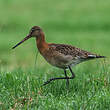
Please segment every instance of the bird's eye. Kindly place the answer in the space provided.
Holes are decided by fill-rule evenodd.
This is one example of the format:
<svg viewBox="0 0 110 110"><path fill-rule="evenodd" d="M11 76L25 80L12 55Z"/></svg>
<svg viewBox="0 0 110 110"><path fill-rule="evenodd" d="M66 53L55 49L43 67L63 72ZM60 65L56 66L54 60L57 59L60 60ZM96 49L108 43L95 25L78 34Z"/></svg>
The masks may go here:
<svg viewBox="0 0 110 110"><path fill-rule="evenodd" d="M34 29L31 29L30 33L34 32Z"/></svg>
<svg viewBox="0 0 110 110"><path fill-rule="evenodd" d="M31 31L34 31L34 29L31 29Z"/></svg>

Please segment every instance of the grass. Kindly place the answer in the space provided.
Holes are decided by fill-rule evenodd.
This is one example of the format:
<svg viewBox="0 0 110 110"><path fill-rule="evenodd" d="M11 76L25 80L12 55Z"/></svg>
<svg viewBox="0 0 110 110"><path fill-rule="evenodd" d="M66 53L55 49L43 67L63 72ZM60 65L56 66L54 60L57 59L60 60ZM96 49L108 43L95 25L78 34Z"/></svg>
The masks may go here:
<svg viewBox="0 0 110 110"><path fill-rule="evenodd" d="M64 0L62 1L54 0L56 1L42 0L30 0L32 1L23 0L22 2L17 0L10 0L6 1L2 0L0 2L0 58L0 109L3 110L32 110L70 110L108 110L110 107L109 102L110 104L110 62L109 56L110 54L109 48L110 32L110 16L109 12L110 8L110 1L108 0L105 3L103 0L81 1L72 0L68 1ZM90 61L77 65L76 67L72 68L75 73L76 77L74 80L70 80L70 86L68 91L64 80L55 81L48 85L43 87L40 86L51 77L60 77L64 76L63 70L58 69L53 67L46 62L39 53L37 59L37 63L35 66L35 59L37 51L36 49L35 40L31 39L20 46L14 50L11 50L12 45L13 46L22 39L28 34L29 30L33 25L38 25L42 27L46 35L46 40L49 42L70 44L92 52L107 56L107 59L101 59ZM70 75L69 70L67 75Z"/></svg>

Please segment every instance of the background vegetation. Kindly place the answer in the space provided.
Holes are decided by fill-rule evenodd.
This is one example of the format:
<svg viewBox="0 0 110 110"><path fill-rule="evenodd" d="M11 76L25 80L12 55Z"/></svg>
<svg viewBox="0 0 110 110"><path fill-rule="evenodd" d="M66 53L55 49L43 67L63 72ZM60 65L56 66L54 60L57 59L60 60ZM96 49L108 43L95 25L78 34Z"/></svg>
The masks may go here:
<svg viewBox="0 0 110 110"><path fill-rule="evenodd" d="M98 110L106 110L110 109L110 62L109 57L110 53L109 49L110 47L110 1L108 0L104 1L104 0L69 0L23 0L0 0L0 109L7 110L7 109L16 110L30 109L35 110ZM46 62L40 54L38 54L36 65L35 63L35 59L37 51L35 39L31 39L26 42L14 50L11 50L12 46L13 46L27 35L30 29L33 25L38 25L42 27L45 33L47 42L62 43L70 44L89 51L103 55L107 56L108 58L104 60L105 59L90 61L80 64L73 68L76 75L75 79L70 81L70 86L68 91L64 80L56 81L44 87L41 87L44 81L45 81L52 77L64 76L63 71L53 67Z"/></svg>

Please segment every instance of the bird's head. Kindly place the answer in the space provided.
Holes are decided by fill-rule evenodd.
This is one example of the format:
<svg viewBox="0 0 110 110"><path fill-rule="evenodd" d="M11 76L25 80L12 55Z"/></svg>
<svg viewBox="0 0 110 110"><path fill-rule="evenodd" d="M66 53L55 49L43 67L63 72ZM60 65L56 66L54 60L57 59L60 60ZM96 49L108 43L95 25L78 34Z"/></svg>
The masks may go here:
<svg viewBox="0 0 110 110"><path fill-rule="evenodd" d="M38 38L40 35L42 31L42 29L38 26L33 26L30 30L28 35L21 41L13 47L11 48L14 49L15 48L22 43L32 37L34 37Z"/></svg>
<svg viewBox="0 0 110 110"><path fill-rule="evenodd" d="M30 31L29 34L30 37L39 37L42 30L39 26L33 26Z"/></svg>

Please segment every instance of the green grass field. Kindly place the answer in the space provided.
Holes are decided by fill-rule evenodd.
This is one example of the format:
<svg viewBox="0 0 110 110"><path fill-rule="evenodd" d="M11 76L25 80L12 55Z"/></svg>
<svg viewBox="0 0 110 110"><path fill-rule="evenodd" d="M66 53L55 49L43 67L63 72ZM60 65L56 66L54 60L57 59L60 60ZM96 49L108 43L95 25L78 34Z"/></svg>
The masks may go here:
<svg viewBox="0 0 110 110"><path fill-rule="evenodd" d="M83 0L60 0L62 1L56 0L52 1L48 0L21 0L23 1L15 0L1 0L0 3L0 110L110 110L110 59L109 57L110 53L109 49L110 49L110 0L103 1L103 0L93 0L91 1L87 0L81 1ZM48 64L40 54L38 53L36 65L35 60L37 52L36 44L35 39L31 39L27 41L14 50L11 49L14 45L24 38L28 33L30 29L33 25L38 25L42 27L46 35L47 42L60 43L64 43L73 45L78 47L98 54L107 56L107 59L101 59L89 61L78 65L72 68L76 76L74 80L70 80L69 90L67 90L65 80L55 81L48 85L41 87L41 85L51 77L63 77L64 75L63 70L54 67ZM69 70L67 75L70 75Z"/></svg>

